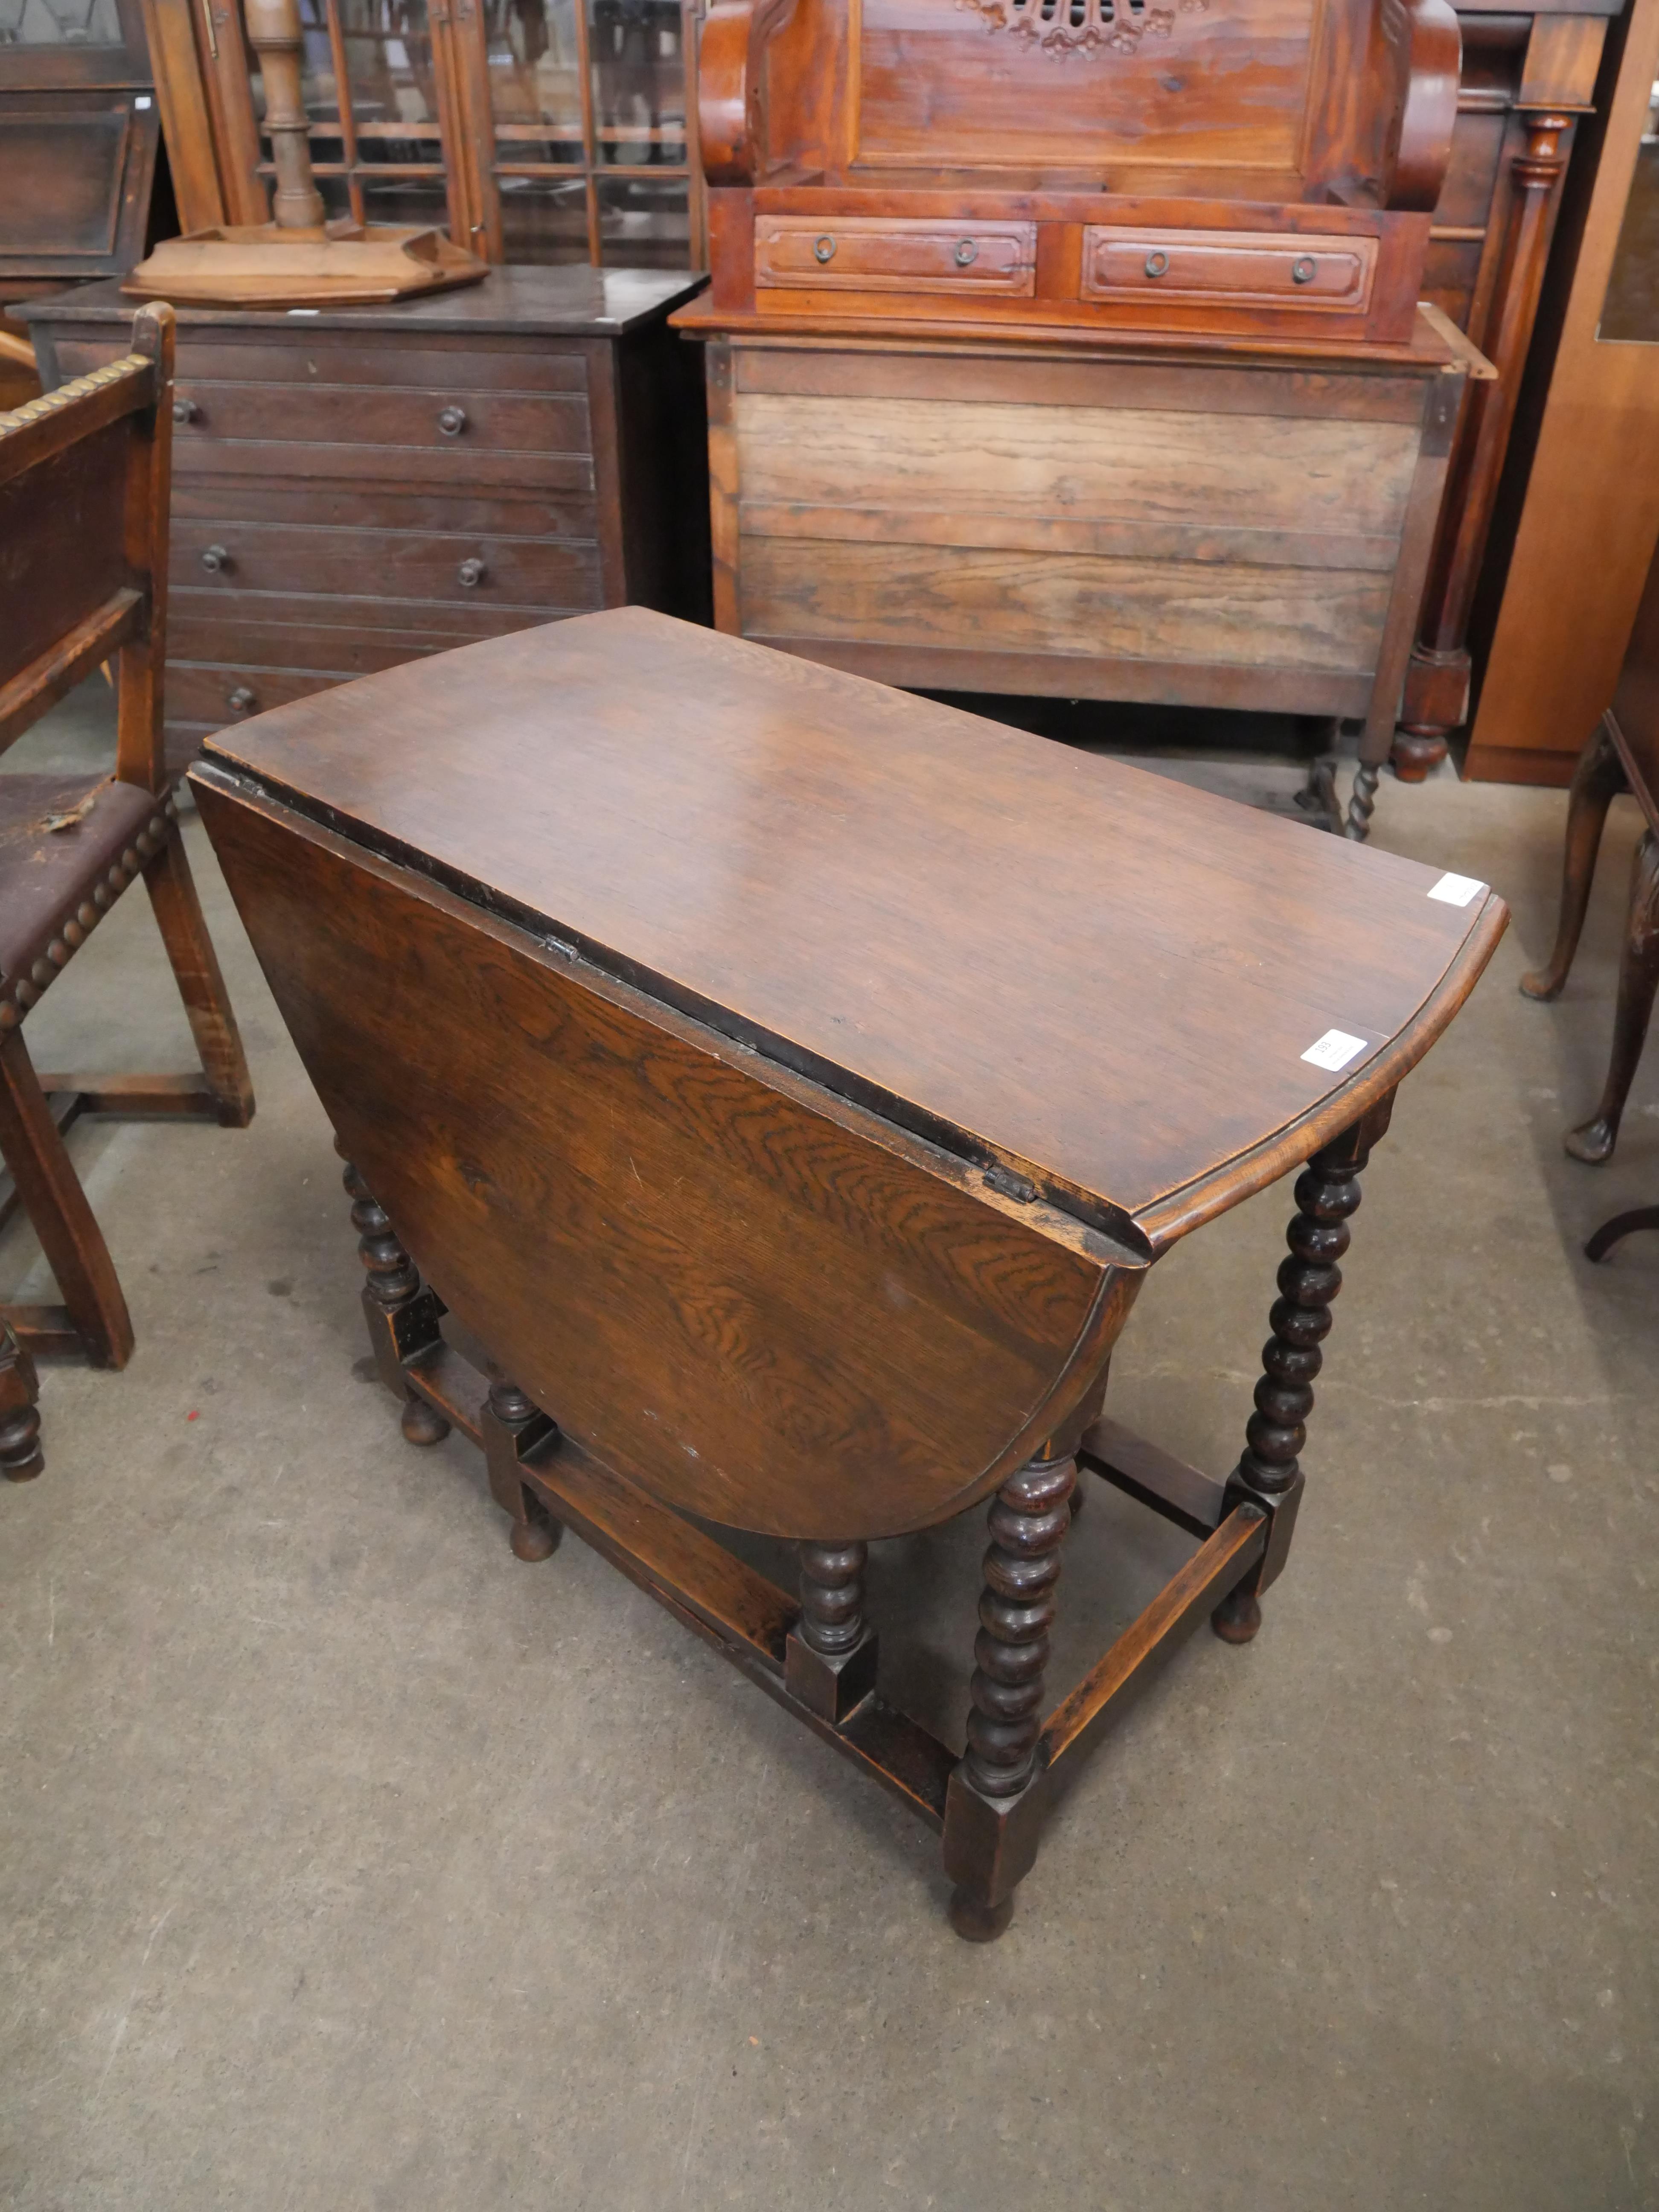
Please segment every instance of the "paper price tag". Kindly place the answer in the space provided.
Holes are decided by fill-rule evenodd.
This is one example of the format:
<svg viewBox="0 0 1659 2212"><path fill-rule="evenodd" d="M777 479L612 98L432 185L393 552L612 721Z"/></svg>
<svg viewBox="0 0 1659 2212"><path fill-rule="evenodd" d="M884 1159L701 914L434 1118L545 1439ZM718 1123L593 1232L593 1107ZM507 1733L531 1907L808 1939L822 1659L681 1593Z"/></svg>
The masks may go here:
<svg viewBox="0 0 1659 2212"><path fill-rule="evenodd" d="M1480 880L1449 872L1442 875L1427 893L1429 898L1459 908L1466 908L1486 886Z"/></svg>
<svg viewBox="0 0 1659 2212"><path fill-rule="evenodd" d="M1358 1054L1369 1049L1366 1041L1332 1028L1300 1055L1302 1060L1334 1073L1343 1068Z"/></svg>

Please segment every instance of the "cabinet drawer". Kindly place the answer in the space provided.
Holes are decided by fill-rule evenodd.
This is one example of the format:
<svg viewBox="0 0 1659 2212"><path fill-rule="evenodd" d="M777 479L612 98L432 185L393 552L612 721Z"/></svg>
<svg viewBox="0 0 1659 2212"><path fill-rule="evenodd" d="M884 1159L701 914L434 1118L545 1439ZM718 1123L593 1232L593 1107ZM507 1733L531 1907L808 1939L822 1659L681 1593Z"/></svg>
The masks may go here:
<svg viewBox="0 0 1659 2212"><path fill-rule="evenodd" d="M539 611L495 606L463 606L189 589L173 592L168 606L168 664L185 662L323 674L346 680L516 629L538 625L544 617Z"/></svg>
<svg viewBox="0 0 1659 2212"><path fill-rule="evenodd" d="M756 222L756 281L758 288L917 291L1019 297L1034 295L1036 225L1015 222L964 222L957 226L934 220L834 217L823 220L762 216Z"/></svg>
<svg viewBox="0 0 1659 2212"><path fill-rule="evenodd" d="M449 340L435 333L418 346L355 332L349 339L334 333L310 343L272 337L200 336L190 330L180 333L177 356L179 373L195 380L322 386L401 387L441 393L447 387L538 393L586 393L587 365L580 353L514 347L492 348L475 338ZM106 364L130 349L130 334L112 328L106 335L58 336L55 348L60 374L67 380Z"/></svg>
<svg viewBox="0 0 1659 2212"><path fill-rule="evenodd" d="M597 609L603 604L598 549L590 544L464 534L409 537L385 532L223 522L191 518L174 520L169 576L176 587L315 594L343 594L383 600L520 605L550 613Z"/></svg>
<svg viewBox="0 0 1659 2212"><path fill-rule="evenodd" d="M171 506L175 529L186 519L205 519L222 527L224 516L234 514L245 523L351 527L406 535L474 533L524 538L550 538L595 541L598 536L598 504L587 493L479 486L469 491L422 488L405 482L315 477L293 482L242 478L204 471L174 478Z"/></svg>
<svg viewBox="0 0 1659 2212"><path fill-rule="evenodd" d="M169 659L165 677L165 699L168 726L179 723L219 727L332 687L341 679L326 673L180 663Z"/></svg>
<svg viewBox="0 0 1659 2212"><path fill-rule="evenodd" d="M1180 302L1279 307L1350 313L1364 312L1369 302L1378 243L1374 238L1237 232L1169 231L1091 225L1085 230L1081 298L1103 301L1146 301L1158 297Z"/></svg>
<svg viewBox="0 0 1659 2212"><path fill-rule="evenodd" d="M586 453L590 448L587 405L582 394L520 395L440 387L430 392L358 386L317 386L294 384L215 382L185 374L175 382L174 468L181 471L215 466L215 451L222 441L262 441L390 448L386 467L394 473L402 458L396 449L412 447L459 453Z"/></svg>

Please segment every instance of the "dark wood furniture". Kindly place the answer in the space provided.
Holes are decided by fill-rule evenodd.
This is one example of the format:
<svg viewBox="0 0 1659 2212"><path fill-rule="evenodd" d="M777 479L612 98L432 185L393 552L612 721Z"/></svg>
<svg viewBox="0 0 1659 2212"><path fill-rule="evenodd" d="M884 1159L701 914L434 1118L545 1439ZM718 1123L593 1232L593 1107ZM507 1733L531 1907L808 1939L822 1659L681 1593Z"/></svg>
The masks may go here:
<svg viewBox="0 0 1659 2212"><path fill-rule="evenodd" d="M1580 230L1552 370L1531 434L1523 502L1511 526L1512 550L1484 617L1490 644L1465 769L1473 778L1566 785L1573 775L1583 732L1591 727L1612 697L1659 532L1659 131L1652 110L1652 87L1659 73L1659 0L1634 0L1624 31L1593 189L1575 227Z"/></svg>
<svg viewBox="0 0 1659 2212"><path fill-rule="evenodd" d="M1590 1121L1569 1131L1564 1142L1570 1155L1592 1164L1607 1161L1614 1149L1622 1114L1640 1057L1659 981L1659 562L1652 562L1611 708L1602 715L1580 755L1569 802L1561 904L1556 943L1547 968L1524 977L1520 988L1531 999L1556 999L1568 979L1584 919L1602 830L1612 798L1626 790L1638 800L1647 824L1638 847L1631 885L1611 1057L1600 1102Z"/></svg>
<svg viewBox="0 0 1659 2212"><path fill-rule="evenodd" d="M696 287L684 274L569 268L500 270L469 289L393 307L289 314L206 308L179 310L167 706L170 753L188 757L207 730L398 661L585 611L634 601L696 618L707 608L706 479L700 365L665 327L667 311ZM48 382L95 367L118 351L130 306L111 283L28 311Z"/></svg>
<svg viewBox="0 0 1659 2212"><path fill-rule="evenodd" d="M1322 0L1286 11L1255 0L1222 9L1012 0L920 9L905 0L723 0L704 30L699 88L714 285L677 323L708 338L717 621L722 629L907 685L1290 710L1365 723L1350 830L1363 836L1393 738L1465 377L1491 374L1477 352L1418 297L1456 113L1459 28L1444 0Z"/></svg>
<svg viewBox="0 0 1659 2212"><path fill-rule="evenodd" d="M158 163L159 118L139 0L82 0L59 7L11 0L0 9L0 409L12 409L40 395L27 333L7 313L12 302L129 269L146 249Z"/></svg>
<svg viewBox="0 0 1659 2212"><path fill-rule="evenodd" d="M1454 449L1391 760L1401 781L1420 781L1446 757L1449 737L1467 720L1471 688L1470 624L1490 550L1501 563L1514 529L1498 520L1499 493L1562 205L1563 185L1583 119L1591 114L1608 19L1620 12L1615 0L1569 0L1566 5L1518 9L1500 4L1458 9L1463 58L1450 162L1435 211L1424 276L1425 293L1492 361L1496 378L1470 387ZM1547 346L1554 326L1547 317L1542 331Z"/></svg>
<svg viewBox="0 0 1659 2212"><path fill-rule="evenodd" d="M1395 1088L1454 1016L1505 926L1503 903L1481 886L1270 820L1221 799L746 643L629 609L494 641L283 708L213 739L191 779L240 912L346 1158L375 1355L416 1443L458 1428L481 1443L520 1558L544 1558L567 1523L942 1835L958 1930L984 1939L1005 1927L1054 1771L1179 1628L1204 1615L1243 1641L1285 1559L1303 1483L1298 1459L1366 1155L1386 1128ZM1103 1410L1107 1363L1149 1266L1186 1233L1297 1168L1296 1205L1243 1457L1223 1483L1131 1436ZM929 1527L988 1498L990 1538L963 1758L884 1698L861 1587L870 1540ZM1098 1473L1191 1536L1193 1553L1142 1617L1056 1705L1042 1678L1078 1468ZM708 1522L799 1540L799 1595L776 1588L714 1540Z"/></svg>
<svg viewBox="0 0 1659 2212"><path fill-rule="evenodd" d="M181 841L162 755L161 661L166 638L168 461L172 431L172 311L161 307L139 313L124 358L0 418L0 576L8 619L0 633L0 748L9 744L76 684L112 658L118 669L117 755L112 776L22 773L0 777L0 1150L62 1293L62 1307L6 1307L3 1316L23 1348L82 1355L99 1366L122 1367L132 1351L132 1327L112 1263L64 1141L63 1127L79 1112L247 1123L254 1106L245 1059ZM143 877L202 1059L201 1075L37 1076L23 1036L26 1018L122 893Z"/></svg>

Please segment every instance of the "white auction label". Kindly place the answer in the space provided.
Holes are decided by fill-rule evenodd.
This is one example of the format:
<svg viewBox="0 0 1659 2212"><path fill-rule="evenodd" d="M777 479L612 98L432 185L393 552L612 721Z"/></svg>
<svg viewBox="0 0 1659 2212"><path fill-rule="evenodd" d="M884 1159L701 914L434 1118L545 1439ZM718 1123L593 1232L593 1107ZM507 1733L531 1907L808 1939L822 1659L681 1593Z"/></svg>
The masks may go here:
<svg viewBox="0 0 1659 2212"><path fill-rule="evenodd" d="M1366 1041L1332 1028L1299 1056L1303 1060L1329 1071L1340 1071L1358 1054L1369 1049Z"/></svg>
<svg viewBox="0 0 1659 2212"><path fill-rule="evenodd" d="M1430 898L1460 908L1465 908L1486 886L1482 881L1449 872L1442 875L1427 894Z"/></svg>

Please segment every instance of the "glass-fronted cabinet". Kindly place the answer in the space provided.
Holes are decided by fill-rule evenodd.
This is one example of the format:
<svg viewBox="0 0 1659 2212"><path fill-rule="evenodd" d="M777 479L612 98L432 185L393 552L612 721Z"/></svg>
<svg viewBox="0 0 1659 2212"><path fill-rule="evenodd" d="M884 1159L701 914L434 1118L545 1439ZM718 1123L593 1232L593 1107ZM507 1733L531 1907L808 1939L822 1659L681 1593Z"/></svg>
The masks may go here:
<svg viewBox="0 0 1659 2212"><path fill-rule="evenodd" d="M696 9L688 0L300 0L305 33L304 88L316 180L330 214L372 222L436 224L487 258L519 264L571 260L682 268L702 261L700 207L687 122L695 72ZM234 0L208 0L190 22L197 46L211 33L203 72L228 221L263 221L272 167L258 58L241 35Z"/></svg>

